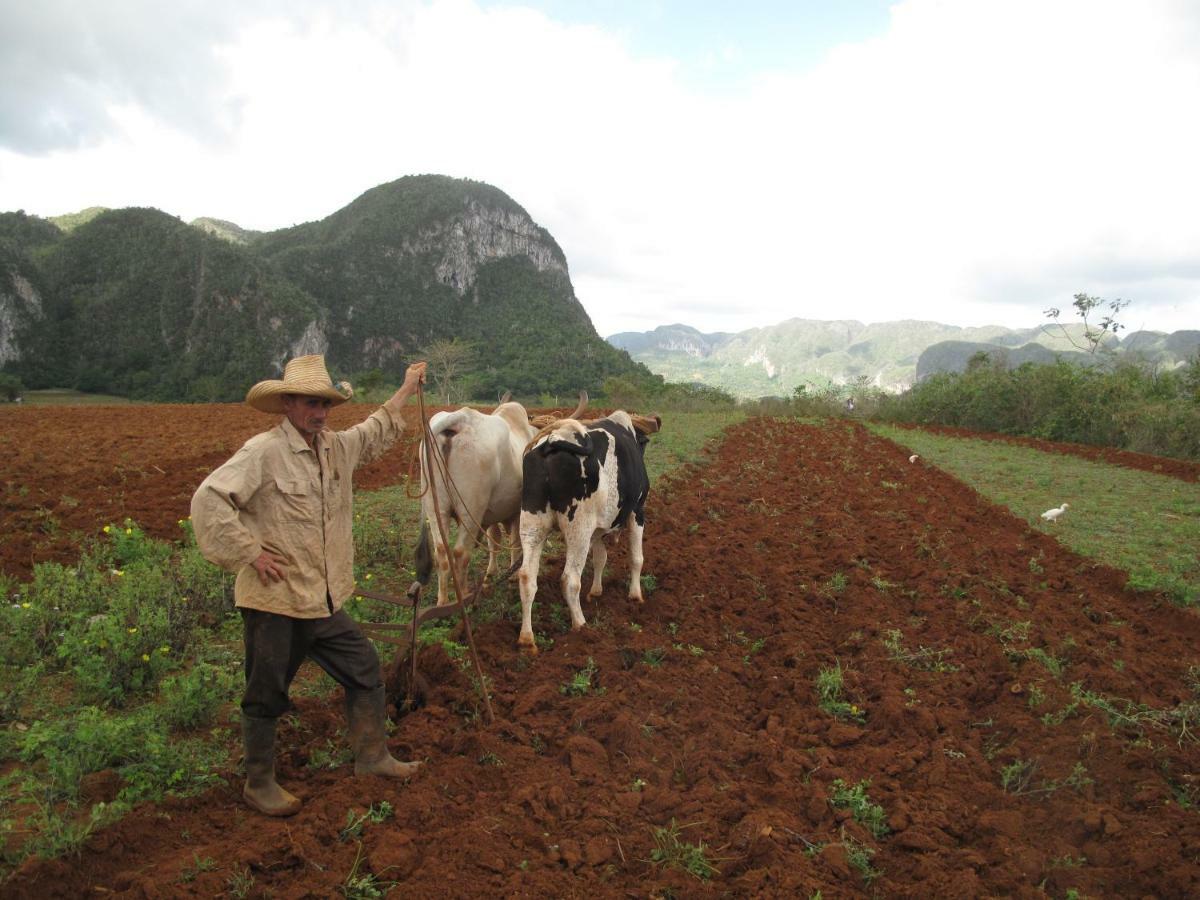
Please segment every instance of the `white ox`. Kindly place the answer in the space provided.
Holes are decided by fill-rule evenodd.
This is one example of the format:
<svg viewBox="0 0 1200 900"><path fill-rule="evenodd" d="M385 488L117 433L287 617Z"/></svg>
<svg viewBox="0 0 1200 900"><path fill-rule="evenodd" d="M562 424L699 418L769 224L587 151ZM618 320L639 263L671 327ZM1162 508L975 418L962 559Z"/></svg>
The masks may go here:
<svg viewBox="0 0 1200 900"><path fill-rule="evenodd" d="M429 576L427 545L429 530L433 532L433 554L438 570L438 606L448 603L451 557L442 535L449 539L451 521L459 525L452 553L459 587L466 592L467 563L482 534L487 531L489 555L486 575L494 575L498 568L495 555L506 539L510 550L510 564L515 561L522 486L522 453L537 432L522 404L504 401L489 414L467 407L450 412L439 412L430 419L429 429L440 459L429 460L424 440L420 446L423 528L417 554L418 578L424 582ZM579 405L573 416L578 415L587 404L587 394L581 391Z"/></svg>

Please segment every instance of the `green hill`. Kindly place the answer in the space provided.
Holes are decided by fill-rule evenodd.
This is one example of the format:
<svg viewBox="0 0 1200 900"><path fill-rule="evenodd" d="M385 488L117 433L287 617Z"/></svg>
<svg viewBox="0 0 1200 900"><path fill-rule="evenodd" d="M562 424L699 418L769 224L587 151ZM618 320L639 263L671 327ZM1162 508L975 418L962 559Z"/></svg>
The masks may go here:
<svg viewBox="0 0 1200 900"><path fill-rule="evenodd" d="M321 351L339 378L377 369L396 381L421 348L433 341L457 337L474 342L479 353L471 384L479 396L507 389L519 393L597 391L608 375L651 378L648 371L599 338L573 291L562 249L516 202L492 186L438 176L414 176L374 188L323 220L269 233L254 233L222 220L201 219L190 225L154 209L107 210L82 219L68 231L24 213L0 214L0 366L32 387L66 386L153 400L239 399L252 382L278 374L287 357Z"/></svg>

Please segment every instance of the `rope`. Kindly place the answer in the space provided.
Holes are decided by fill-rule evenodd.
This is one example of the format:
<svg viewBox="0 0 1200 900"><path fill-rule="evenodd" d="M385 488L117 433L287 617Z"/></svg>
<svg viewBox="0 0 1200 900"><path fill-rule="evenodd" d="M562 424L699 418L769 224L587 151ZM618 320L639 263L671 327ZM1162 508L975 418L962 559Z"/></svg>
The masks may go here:
<svg viewBox="0 0 1200 900"><path fill-rule="evenodd" d="M488 725L495 721L484 673L479 658L475 643L465 600L466 596L459 579L457 568L451 559L450 572L456 594L459 599L460 614L477 679L477 688L484 702ZM417 392L419 413L422 425L423 440L426 446L432 446L432 435L426 415L422 387L418 381ZM438 532L449 557L449 544L440 510L440 506L436 490L431 492ZM416 630L414 626L414 645L412 651L415 659L416 649L415 644Z"/></svg>

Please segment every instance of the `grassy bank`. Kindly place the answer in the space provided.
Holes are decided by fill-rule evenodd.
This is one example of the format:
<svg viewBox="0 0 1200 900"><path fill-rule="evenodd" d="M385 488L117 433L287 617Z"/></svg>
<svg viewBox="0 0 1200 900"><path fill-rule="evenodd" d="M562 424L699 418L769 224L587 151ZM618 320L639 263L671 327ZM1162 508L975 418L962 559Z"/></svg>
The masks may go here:
<svg viewBox="0 0 1200 900"><path fill-rule="evenodd" d="M1072 456L1048 453L1003 442L950 437L877 424L868 426L875 432L920 455L925 463L937 466L975 488L988 499L1005 506L1037 528L1045 530L1074 551L1129 573L1131 587L1163 591L1178 604L1200 606L1200 565L1195 548L1200 547L1200 485L1122 467L1088 461ZM1053 524L1040 520L1041 512L1068 502L1071 508Z"/></svg>

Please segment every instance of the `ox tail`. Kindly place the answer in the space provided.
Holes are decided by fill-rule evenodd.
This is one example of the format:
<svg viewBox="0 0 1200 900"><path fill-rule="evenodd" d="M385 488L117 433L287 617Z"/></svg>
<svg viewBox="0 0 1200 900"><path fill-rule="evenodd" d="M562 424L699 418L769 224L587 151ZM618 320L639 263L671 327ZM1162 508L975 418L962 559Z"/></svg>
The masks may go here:
<svg viewBox="0 0 1200 900"><path fill-rule="evenodd" d="M414 563L417 582L424 586L428 584L432 573L434 564L429 537L429 527L427 521L423 521L419 539L414 556Z"/></svg>

